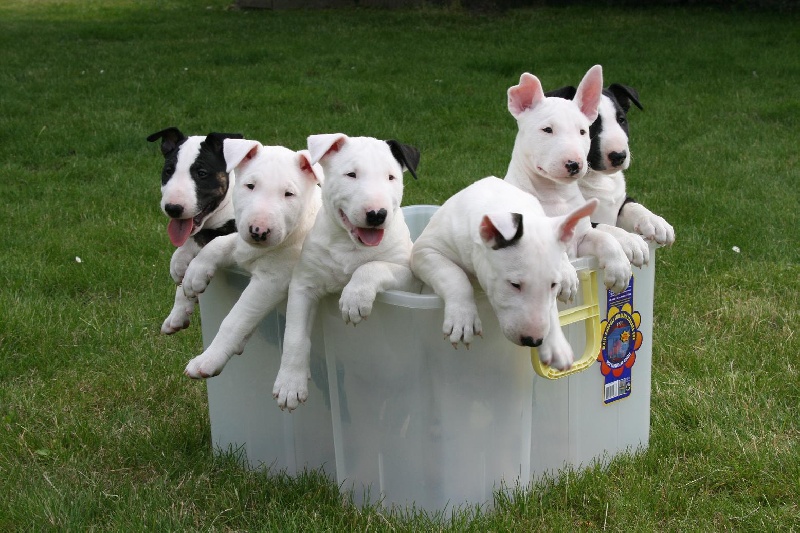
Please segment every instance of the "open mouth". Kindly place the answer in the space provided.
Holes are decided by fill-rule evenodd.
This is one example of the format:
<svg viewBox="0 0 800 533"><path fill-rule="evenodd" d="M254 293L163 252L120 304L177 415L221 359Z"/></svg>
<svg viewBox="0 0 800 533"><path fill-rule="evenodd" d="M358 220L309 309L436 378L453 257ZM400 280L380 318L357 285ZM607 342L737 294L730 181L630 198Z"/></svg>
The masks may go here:
<svg viewBox="0 0 800 533"><path fill-rule="evenodd" d="M212 210L211 205L207 205L198 215L192 218L178 219L170 219L168 226L168 234L171 242L174 246L179 247L183 245L188 239L202 227L202 223Z"/></svg>
<svg viewBox="0 0 800 533"><path fill-rule="evenodd" d="M384 229L374 228L363 228L353 225L343 211L340 208L339 213L341 219L348 230L354 237L357 241L366 246L376 246L381 243L384 233Z"/></svg>

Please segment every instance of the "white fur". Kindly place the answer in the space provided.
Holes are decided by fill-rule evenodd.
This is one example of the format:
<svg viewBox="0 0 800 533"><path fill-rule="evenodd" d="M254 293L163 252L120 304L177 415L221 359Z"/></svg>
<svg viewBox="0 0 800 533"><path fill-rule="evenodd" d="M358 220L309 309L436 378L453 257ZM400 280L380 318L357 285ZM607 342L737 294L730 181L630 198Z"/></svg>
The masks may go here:
<svg viewBox="0 0 800 533"><path fill-rule="evenodd" d="M564 217L548 218L534 196L520 193L516 187L495 177L489 177L476 182L450 198L439 208L413 246L411 264L412 270L420 279L429 284L445 302L443 332L454 346L461 342L468 346L482 331L470 279L473 275L487 295L505 336L516 345L538 346L541 361L561 370L568 369L574 360L572 350L560 328L556 298L562 278L562 258L566 248L573 239L575 224L592 212L597 202L593 200ZM521 214L522 235L511 243L495 250L498 232L508 242L517 232L512 213Z"/></svg>
<svg viewBox="0 0 800 533"><path fill-rule="evenodd" d="M224 143L225 158L229 168L235 168L239 176L233 195L237 233L218 237L205 246L189 265L183 284L184 291L191 298L204 291L217 269L235 264L250 273L250 281L237 302L223 321L215 338L203 353L189 361L184 373L191 378L206 378L218 375L231 357L242 352L248 339L264 316L286 297L292 270L299 258L303 241L311 228L321 205L321 194L318 185L322 180L322 168L312 166L308 152L295 152L280 146L263 146L258 141L226 139Z"/></svg>
<svg viewBox="0 0 800 533"><path fill-rule="evenodd" d="M161 188L161 209L166 213L165 208L166 204L175 204L184 206L184 218L192 218L201 213L201 207L198 203L195 181L191 178L189 169L196 159L200 150L200 144L207 138L203 136L189 136L179 148L175 170L171 178ZM170 263L170 274L177 285L172 309L162 324L161 330L162 334L171 334L188 327L197 302L196 298L186 296L181 286L186 269L202 248L190 237L184 244L174 250ZM205 227L219 227L234 217L232 198L232 192L235 182L234 172L229 172L229 187L225 197L216 209L193 228L192 235L196 234Z"/></svg>
<svg viewBox="0 0 800 533"><path fill-rule="evenodd" d="M586 158L590 147L589 126L596 117L602 89L602 68L598 64L590 69L579 84L574 100L545 96L539 79L528 73L522 74L519 84L508 89L508 109L517 120L519 128L505 181L537 196L547 216L562 216L586 203L576 181L587 172ZM608 234L593 229L588 219L581 219L576 230L576 239L567 251L569 257L592 255L597 257L604 274L605 285L617 293L626 287L631 275L631 264L621 244Z"/></svg>
<svg viewBox="0 0 800 533"><path fill-rule="evenodd" d="M320 298L327 294L343 290L339 303L344 320L356 324L370 314L377 292L391 289L411 289L417 284L408 266L412 242L400 208L403 188L403 167L393 156L386 142L369 137L349 137L343 134L310 135L308 146L313 161L319 161L325 172L325 182L322 189L323 206L303 247L301 258L293 273L289 289L285 335L280 369L273 388L273 395L281 408L292 410L307 399L308 392L310 336ZM386 220L378 227L384 231L380 244L368 246L359 241L357 227L364 227L368 211L386 210Z"/></svg>
<svg viewBox="0 0 800 533"><path fill-rule="evenodd" d="M630 239L631 232L662 245L671 245L674 241L674 229L665 219L651 212L641 204L634 202L624 203L627 196L625 179L623 171L628 169L631 161L628 136L616 120L616 109L609 96L603 95L599 109L599 114L603 120L603 129L600 134L599 145L603 160L602 169L590 169L578 182L581 192L585 198L596 198L601 203L592 218L592 222L598 223L598 229L612 234L619 240L625 249L633 254L639 249L643 259L629 255L632 263L639 266L650 258L646 243L623 242ZM622 165L614 167L608 155L613 152L623 152L628 154Z"/></svg>

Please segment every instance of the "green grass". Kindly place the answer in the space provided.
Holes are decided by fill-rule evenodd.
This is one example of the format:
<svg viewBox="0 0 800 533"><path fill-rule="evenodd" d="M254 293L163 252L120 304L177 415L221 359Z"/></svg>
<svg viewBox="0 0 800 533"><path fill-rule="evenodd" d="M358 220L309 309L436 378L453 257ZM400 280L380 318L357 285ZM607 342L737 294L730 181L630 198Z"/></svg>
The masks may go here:
<svg viewBox="0 0 800 533"><path fill-rule="evenodd" d="M0 5L0 173L3 184L0 284L0 530L474 530L800 530L800 258L797 143L800 67L796 14L672 8L545 7L491 15L428 8L393 12L370 10L262 12L227 10L227 0L189 1L9 0ZM343 503L335 484L312 472L299 478L245 471L233 457L212 454L204 384L183 379L182 366L201 349L199 326L168 338L158 332L172 299L166 220L158 209L161 158L157 146L145 142L146 135L173 124L190 133L236 131L266 143L302 148L309 133L336 132L398 139L421 148L420 181L406 180L405 204L440 202L478 177L505 173L517 127L505 108L505 92L525 70L539 75L547 89L574 83L594 63L603 63L606 81L627 83L639 89L645 110L630 113L634 162L627 176L632 194L676 226L677 244L658 253L650 449L520 491L513 501L498 496L494 511L464 509L445 523L440 517L356 508Z"/></svg>

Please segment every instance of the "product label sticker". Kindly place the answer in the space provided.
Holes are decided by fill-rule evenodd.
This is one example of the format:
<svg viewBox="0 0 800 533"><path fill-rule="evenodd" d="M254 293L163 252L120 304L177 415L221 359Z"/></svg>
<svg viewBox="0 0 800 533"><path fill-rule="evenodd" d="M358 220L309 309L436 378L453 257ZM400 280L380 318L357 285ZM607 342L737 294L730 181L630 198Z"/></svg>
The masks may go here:
<svg viewBox="0 0 800 533"><path fill-rule="evenodd" d="M600 368L604 378L604 387L603 396L605 405L627 397L632 393L632 370L636 357L636 350L640 348L643 340L642 334L638 329L641 322L641 314L633 310L634 279L632 276L628 287L617 295L607 290L607 318L601 322L601 350L596 359L601 362Z"/></svg>

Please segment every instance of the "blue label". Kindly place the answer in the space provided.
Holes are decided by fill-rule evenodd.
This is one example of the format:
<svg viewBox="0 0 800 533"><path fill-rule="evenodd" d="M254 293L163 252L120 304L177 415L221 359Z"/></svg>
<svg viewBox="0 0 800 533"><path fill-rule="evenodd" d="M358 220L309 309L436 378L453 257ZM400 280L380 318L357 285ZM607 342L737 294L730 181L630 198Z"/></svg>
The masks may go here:
<svg viewBox="0 0 800 533"><path fill-rule="evenodd" d="M600 369L604 377L604 387L603 396L605 405L627 397L632 394L632 370L636 357L636 350L641 347L643 337L639 329L641 321L640 313L633 310L634 280L631 276L628 287L618 294L607 290L607 318L601 322L602 335L601 342L601 350L597 360L601 362Z"/></svg>

